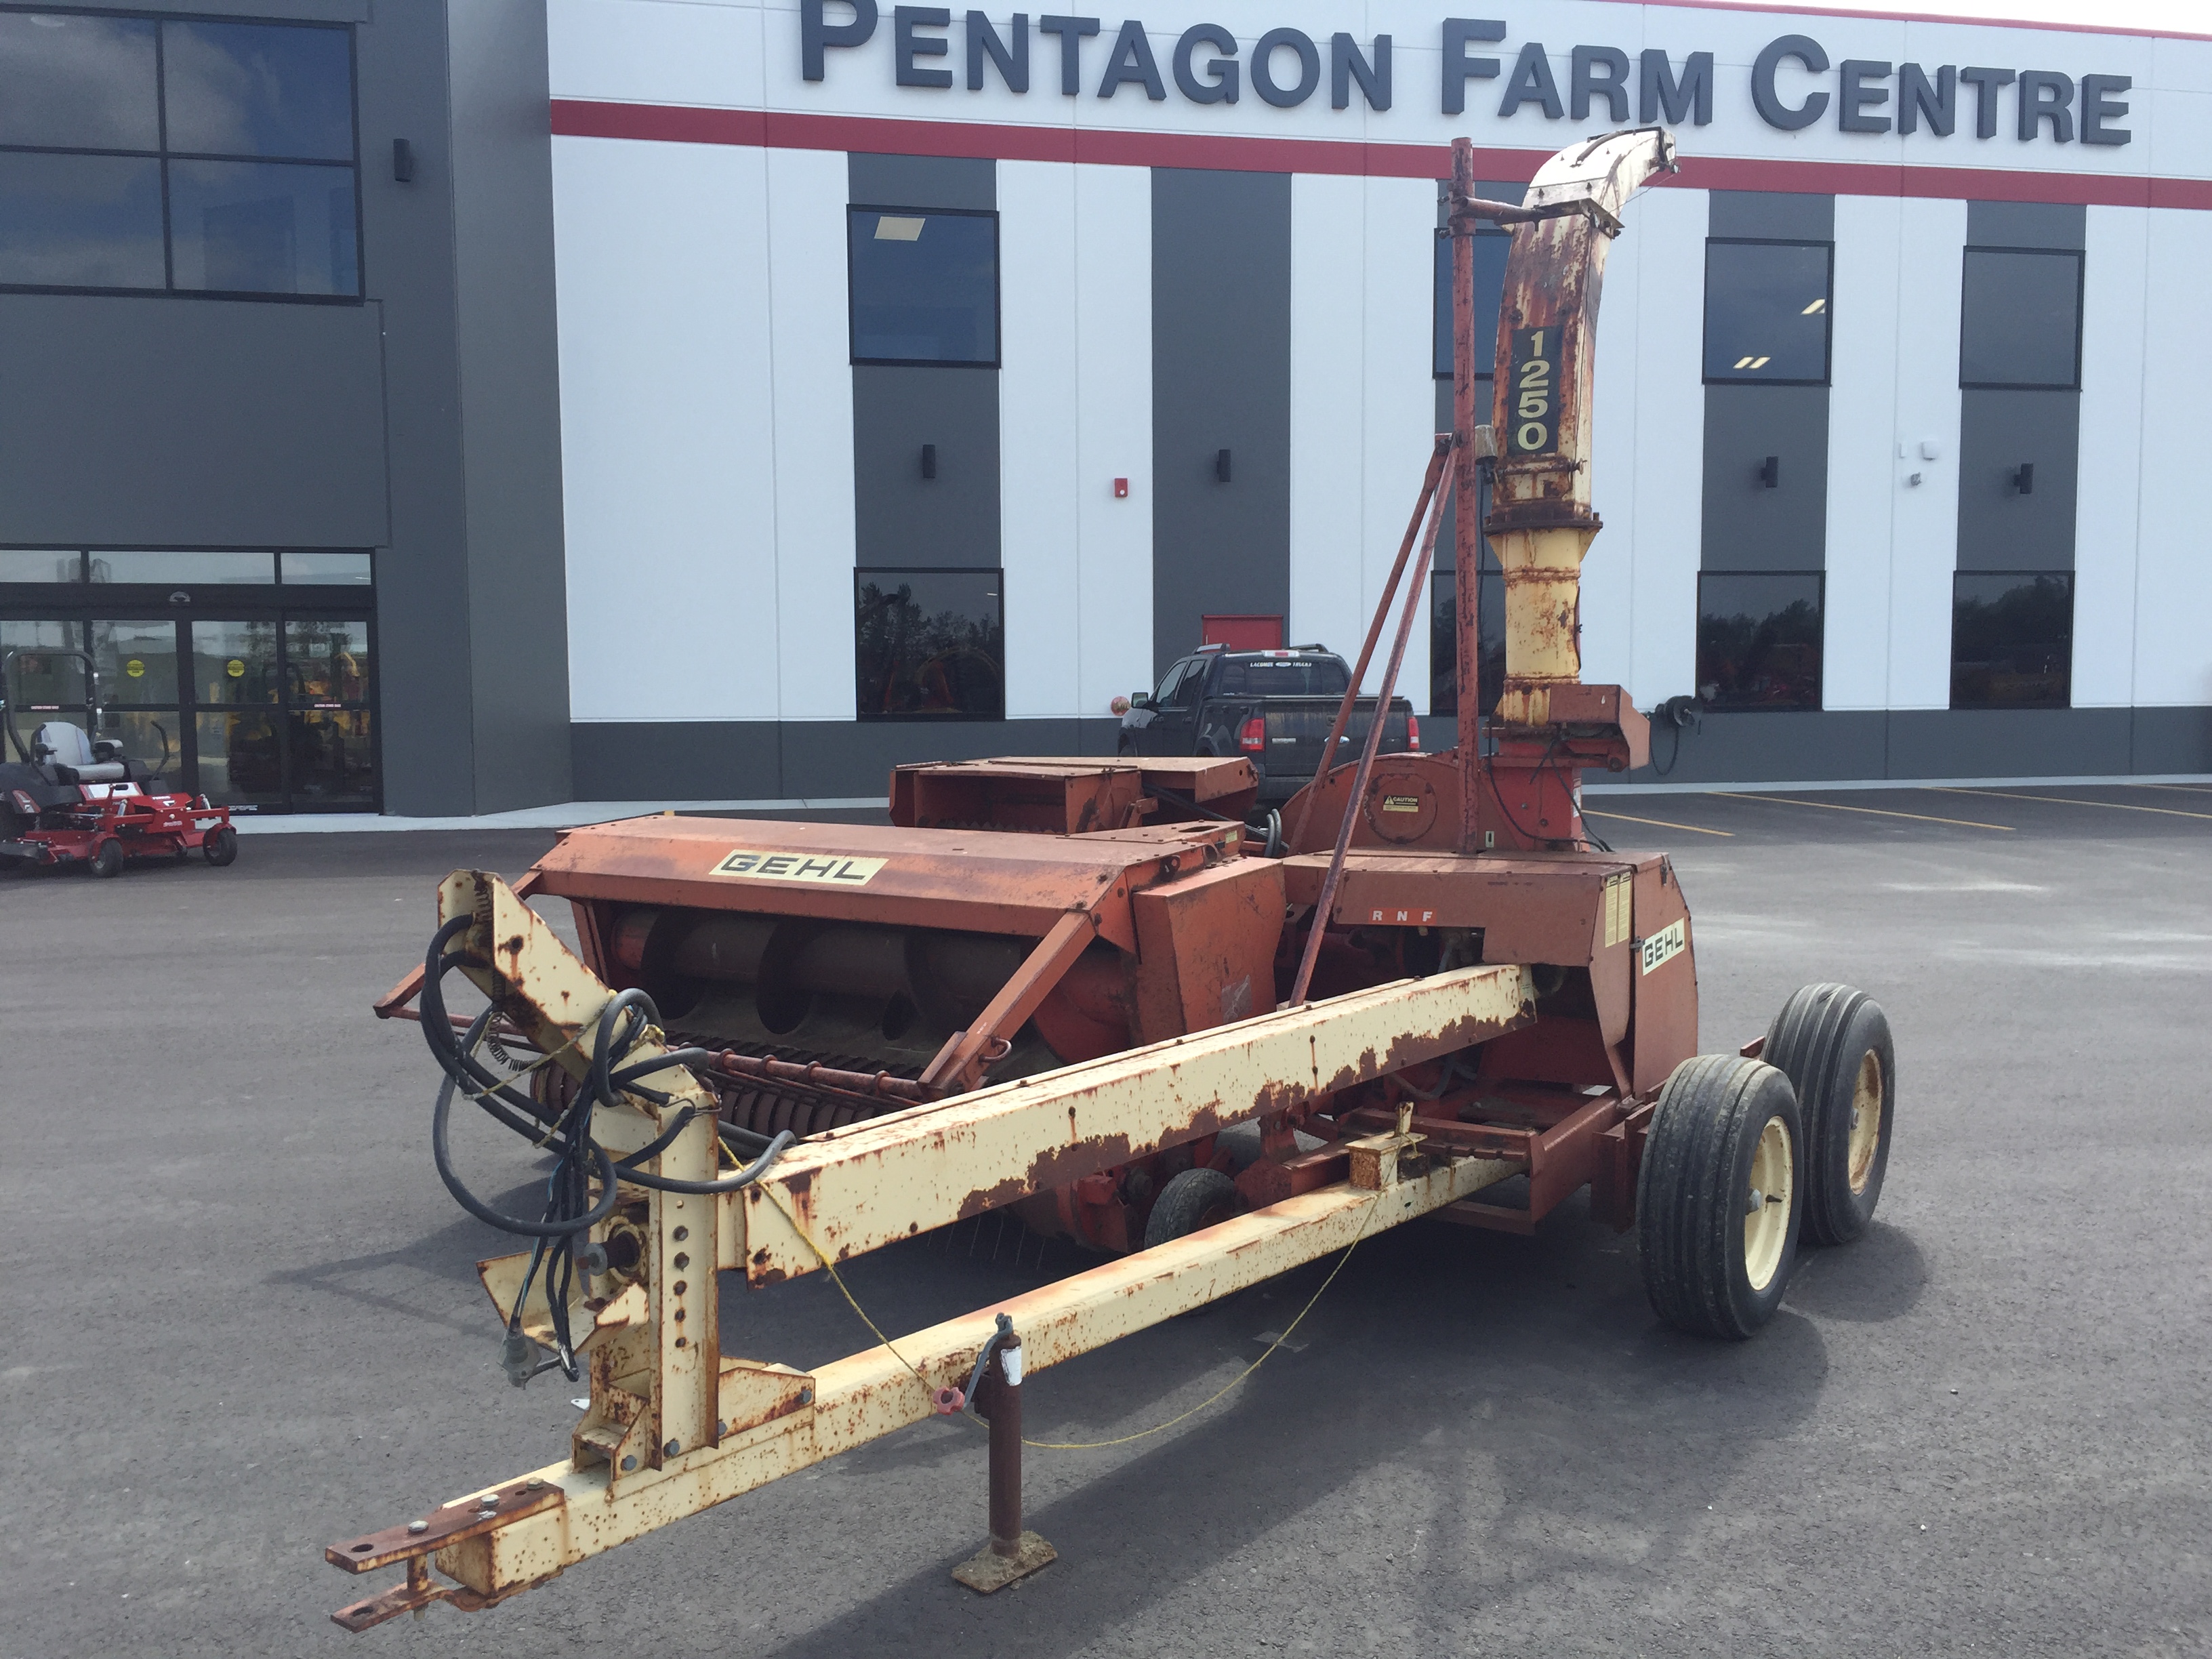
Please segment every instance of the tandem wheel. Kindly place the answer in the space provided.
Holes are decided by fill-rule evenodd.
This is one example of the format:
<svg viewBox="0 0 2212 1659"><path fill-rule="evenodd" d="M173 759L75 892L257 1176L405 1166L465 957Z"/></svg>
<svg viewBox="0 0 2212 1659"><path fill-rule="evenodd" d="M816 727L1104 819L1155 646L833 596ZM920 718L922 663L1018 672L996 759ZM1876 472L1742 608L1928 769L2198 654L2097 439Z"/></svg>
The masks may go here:
<svg viewBox="0 0 2212 1659"><path fill-rule="evenodd" d="M236 860L238 848L237 835L234 829L228 825L222 825L208 833L202 842L202 854L209 865L216 867L227 866Z"/></svg>
<svg viewBox="0 0 2212 1659"><path fill-rule="evenodd" d="M1639 1249L1647 1296L1662 1320L1690 1333L1741 1340L1764 1325L1779 1305L1791 1273L1803 1206L1802 1120L1789 1077L1766 1063L1727 1055L1704 1055L1684 1061L1669 1077L1655 1107L1638 1179L1637 1210Z"/></svg>
<svg viewBox="0 0 2212 1659"><path fill-rule="evenodd" d="M94 876L110 879L122 872L125 861L125 854L120 841L112 836L101 840L95 848L90 861L90 870Z"/></svg>
<svg viewBox="0 0 2212 1659"><path fill-rule="evenodd" d="M1145 1248L1152 1248L1235 1216L1241 1205L1234 1181L1227 1174L1204 1165L1182 1170L1164 1185L1147 1218L1144 1235Z"/></svg>
<svg viewBox="0 0 2212 1659"><path fill-rule="evenodd" d="M1862 1235L1880 1200L1892 1136L1895 1070L1893 1043L1883 1008L1863 993L1844 984L1829 983L1803 987L1789 999L1770 1028L1760 1058L1790 1076L1804 1118L1806 1155L1804 1237L1823 1246L1846 1243Z"/></svg>

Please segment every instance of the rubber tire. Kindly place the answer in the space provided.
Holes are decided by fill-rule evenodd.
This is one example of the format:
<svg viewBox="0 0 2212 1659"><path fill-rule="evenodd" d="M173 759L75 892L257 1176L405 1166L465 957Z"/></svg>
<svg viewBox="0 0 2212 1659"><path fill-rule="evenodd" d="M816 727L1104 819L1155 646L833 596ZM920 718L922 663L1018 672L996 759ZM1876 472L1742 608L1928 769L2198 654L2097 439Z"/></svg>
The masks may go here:
<svg viewBox="0 0 2212 1659"><path fill-rule="evenodd" d="M1209 1213L1226 1209L1233 1213L1239 1198L1234 1181L1228 1174L1206 1167L1195 1167L1176 1175L1162 1188L1149 1213L1145 1228L1144 1244L1147 1249L1188 1235L1206 1224Z"/></svg>
<svg viewBox="0 0 2212 1659"><path fill-rule="evenodd" d="M1770 1028L1760 1058L1788 1074L1797 1094L1805 1122L1806 1168L1802 1177L1806 1198L1802 1237L1822 1246L1847 1243L1863 1234L1879 1202L1891 1143L1895 1099L1895 1051L1886 1015L1880 1004L1850 985L1826 983L1803 987L1788 1000ZM1856 1074L1869 1051L1878 1058L1884 1083L1877 1145L1863 1190L1854 1194L1850 1186L1850 1140Z"/></svg>
<svg viewBox="0 0 2212 1659"><path fill-rule="evenodd" d="M88 864L93 875L103 878L112 878L120 874L126 862L126 855L119 841L112 836L99 842Z"/></svg>
<svg viewBox="0 0 2212 1659"><path fill-rule="evenodd" d="M1702 1055L1683 1061L1664 1084L1652 1117L1638 1182L1638 1248L1647 1297L1661 1320L1691 1334L1731 1340L1745 1340L1771 1319L1790 1279L1803 1208L1803 1139L1799 1107L1787 1076L1770 1065L1731 1055ZM1793 1158L1790 1212L1780 1257L1764 1290L1752 1289L1743 1256L1743 1203L1756 1147L1766 1123L1780 1116L1791 1139Z"/></svg>
<svg viewBox="0 0 2212 1659"><path fill-rule="evenodd" d="M236 830L230 826L222 825L209 832L201 843L203 855L209 866L223 868L235 860L238 849Z"/></svg>

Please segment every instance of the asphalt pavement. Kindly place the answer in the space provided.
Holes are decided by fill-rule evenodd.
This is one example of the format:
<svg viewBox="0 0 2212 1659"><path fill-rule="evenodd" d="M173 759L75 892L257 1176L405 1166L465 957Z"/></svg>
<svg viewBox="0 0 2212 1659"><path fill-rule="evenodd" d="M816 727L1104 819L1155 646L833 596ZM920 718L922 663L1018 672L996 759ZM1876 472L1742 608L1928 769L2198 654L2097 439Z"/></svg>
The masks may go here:
<svg viewBox="0 0 2212 1659"><path fill-rule="evenodd" d="M512 1390L473 1262L510 1246L457 1210L431 1169L427 1129L434 1071L413 1027L374 1021L368 1006L422 954L436 877L459 865L519 872L552 838L538 831L248 837L236 865L0 878L0 1198L10 1223L0 1371L0 1659L125 1655L633 1656L1453 1654L2212 1655L2212 1114L2203 1078L2212 1006L2212 788L2178 787L1592 797L1592 825L1614 844L1670 849L1693 909L1707 1048L1735 1048L1803 981L1846 979L1883 1002L1895 1029L1901 1103L1879 1222L1856 1245L1804 1253L1779 1316L1747 1344L1714 1344L1660 1328L1644 1301L1634 1247L1570 1206L1524 1240L1423 1221L1364 1242L1287 1346L1221 1402L1165 1433L1107 1451L1029 1454L1029 1521L1061 1554L1042 1574L987 1601L947 1576L984 1536L983 1437L968 1422L937 1419L667 1528L487 1613L431 1612L349 1637L326 1614L364 1592L321 1548L559 1456L581 1390L552 1377ZM1234 1378L1321 1282L1323 1262L1030 1379L1025 1411L1035 1438L1103 1440L1169 1419ZM1079 1266L988 1221L867 1257L849 1280L885 1329L915 1328ZM809 1365L871 1342L824 1277L726 1297L725 1351ZM520 1195L538 1166L484 1133L461 1149L485 1188Z"/></svg>

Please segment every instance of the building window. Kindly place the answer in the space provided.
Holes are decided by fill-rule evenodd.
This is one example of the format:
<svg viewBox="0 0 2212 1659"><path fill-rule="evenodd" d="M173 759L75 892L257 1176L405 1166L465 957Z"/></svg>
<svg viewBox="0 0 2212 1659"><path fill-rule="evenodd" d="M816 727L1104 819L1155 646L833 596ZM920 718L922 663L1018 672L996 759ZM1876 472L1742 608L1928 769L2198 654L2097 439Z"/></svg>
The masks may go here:
<svg viewBox="0 0 2212 1659"><path fill-rule="evenodd" d="M1965 252L1961 322L1960 381L1962 387L2015 387L2078 390L2084 257L2079 251L2032 251L1970 247Z"/></svg>
<svg viewBox="0 0 2212 1659"><path fill-rule="evenodd" d="M1698 696L1711 708L1723 710L1816 709L1820 708L1823 575L1801 572L1765 574L1711 573L1700 574L1697 644Z"/></svg>
<svg viewBox="0 0 2212 1659"><path fill-rule="evenodd" d="M2065 708L2070 705L2073 599L2071 572L1958 573L1954 577L1954 629L1951 702L1952 708Z"/></svg>
<svg viewBox="0 0 2212 1659"><path fill-rule="evenodd" d="M1431 713L1450 718L1458 714L1456 589L1456 572L1441 570L1431 576ZM1484 568L1479 599L1481 646L1478 697L1479 712L1486 716L1494 710L1504 689L1505 662L1504 575L1493 564Z"/></svg>
<svg viewBox="0 0 2212 1659"><path fill-rule="evenodd" d="M1004 612L1000 570L912 570L862 569L855 571L857 711L860 720L917 718L994 720L1004 719Z"/></svg>
<svg viewBox="0 0 2212 1659"><path fill-rule="evenodd" d="M1499 308L1511 235L1501 230L1481 230L1474 236L1474 342L1478 379L1492 379ZM1435 244L1432 318L1433 375L1446 380L1454 374L1453 309L1451 289L1452 239L1439 234Z"/></svg>
<svg viewBox="0 0 2212 1659"><path fill-rule="evenodd" d="M179 292L330 300L361 295L351 31L343 26L221 22L64 13L0 11L0 288Z"/></svg>
<svg viewBox="0 0 2212 1659"><path fill-rule="evenodd" d="M1705 380L1708 381L1820 385L1829 380L1832 244L1712 239L1707 244L1705 331Z"/></svg>
<svg viewBox="0 0 2212 1659"><path fill-rule="evenodd" d="M848 252L852 362L858 363L926 363L992 367L998 365L998 223L996 213L854 206L848 209Z"/></svg>

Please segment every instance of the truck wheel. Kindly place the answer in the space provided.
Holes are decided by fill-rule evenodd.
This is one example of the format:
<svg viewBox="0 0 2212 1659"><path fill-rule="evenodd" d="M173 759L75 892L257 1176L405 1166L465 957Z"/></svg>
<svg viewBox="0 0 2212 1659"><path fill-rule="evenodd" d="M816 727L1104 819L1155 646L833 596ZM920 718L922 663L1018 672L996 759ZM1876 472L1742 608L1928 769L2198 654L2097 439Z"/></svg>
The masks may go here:
<svg viewBox="0 0 2212 1659"><path fill-rule="evenodd" d="M125 854L119 841L112 836L99 842L90 861L90 868L95 876L109 879L121 873L125 862Z"/></svg>
<svg viewBox="0 0 2212 1659"><path fill-rule="evenodd" d="M235 829L223 824L210 831L203 840L202 851L207 864L216 867L224 867L234 862L237 855L238 846Z"/></svg>
<svg viewBox="0 0 2212 1659"><path fill-rule="evenodd" d="M1237 1212L1237 1194L1234 1181L1224 1172L1206 1167L1194 1167L1177 1174L1164 1186L1149 1214L1145 1229L1145 1248L1152 1248L1228 1218Z"/></svg>
<svg viewBox="0 0 2212 1659"><path fill-rule="evenodd" d="M1804 1237L1823 1245L1844 1244L1859 1237L1875 1210L1883 1183L1893 1130L1895 1071L1893 1044L1883 1008L1865 994L1844 984L1805 986L1789 998L1768 1031L1761 1059L1789 1075L1804 1114Z"/></svg>
<svg viewBox="0 0 2212 1659"><path fill-rule="evenodd" d="M1638 1224L1644 1279L1651 1306L1664 1322L1694 1334L1741 1340L1766 1322L1778 1305L1790 1278L1802 1211L1801 1112L1787 1076L1770 1065L1727 1055L1705 1055L1683 1061L1665 1083L1652 1117L1638 1179Z"/></svg>

